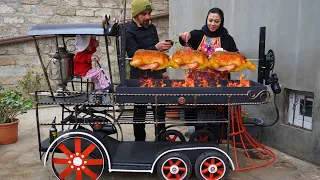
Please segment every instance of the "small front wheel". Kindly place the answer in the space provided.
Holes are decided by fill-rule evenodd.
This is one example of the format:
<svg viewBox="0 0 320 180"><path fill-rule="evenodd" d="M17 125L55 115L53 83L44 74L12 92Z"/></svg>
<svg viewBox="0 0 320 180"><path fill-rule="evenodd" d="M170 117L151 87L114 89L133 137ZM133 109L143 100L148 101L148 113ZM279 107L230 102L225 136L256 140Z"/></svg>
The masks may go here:
<svg viewBox="0 0 320 180"><path fill-rule="evenodd" d="M168 141L172 142L179 141L186 141L185 138L182 133L176 130L168 130L164 132L159 135L158 140L159 141Z"/></svg>
<svg viewBox="0 0 320 180"><path fill-rule="evenodd" d="M157 164L157 173L160 179L165 180L186 180L190 178L192 171L191 163L188 157L185 155L181 153L177 152L173 153L170 153L160 158L160 159Z"/></svg>
<svg viewBox="0 0 320 180"><path fill-rule="evenodd" d="M212 141L217 142L217 138L216 138L215 134L210 131L206 129L199 129L201 130L196 130L191 136L189 140L190 141L206 142L210 141L211 143Z"/></svg>
<svg viewBox="0 0 320 180"><path fill-rule="evenodd" d="M195 172L198 179L205 180L222 180L227 178L229 171L229 162L227 158L223 155L217 152L206 152L201 155L200 155L196 161L195 166Z"/></svg>

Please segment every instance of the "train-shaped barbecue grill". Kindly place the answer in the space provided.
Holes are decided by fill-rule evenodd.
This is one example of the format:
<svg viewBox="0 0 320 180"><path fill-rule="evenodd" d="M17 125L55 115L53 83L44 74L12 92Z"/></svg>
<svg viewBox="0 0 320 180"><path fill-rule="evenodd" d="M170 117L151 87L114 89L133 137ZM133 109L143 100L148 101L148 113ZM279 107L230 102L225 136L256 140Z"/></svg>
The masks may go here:
<svg viewBox="0 0 320 180"><path fill-rule="evenodd" d="M239 112L241 109L240 105L248 105L263 104L269 102L270 94L264 84L272 83L274 92L278 92L277 80L275 74L269 82L270 71L274 66L274 55L272 51L264 55L265 28L261 28L260 32L259 71L259 83L249 80L250 86L244 87L228 87L228 81L219 81L220 87L172 87L173 80L166 80L167 87L142 87L139 80L126 80L125 45L125 35L123 30L124 24L118 22L110 23L107 16L103 25L99 24L52 24L36 25L27 33L34 37L38 55L50 90L44 91L39 90L35 93L37 102L36 106L39 147L40 156L46 165L51 152L51 168L55 176L59 179L64 179L68 177L74 177L80 179L85 176L94 179L101 177L105 169L110 172L157 172L161 179L188 179L194 169L198 179L223 179L228 176L229 170L242 170L260 167L272 163L275 158L274 154L253 139L250 135L246 133L240 120ZM76 80L72 73L73 69L71 61L62 55L63 51L67 51L68 47L66 40L78 34L90 34L103 37L105 41L108 70L112 87L112 92L98 93L92 91L91 83L82 79ZM156 112L155 117L148 114L144 122L132 122L132 111L131 105L142 104L159 108L170 105L179 107L180 110L218 105L228 106L229 119L209 119L199 122L197 118L181 120L168 120L164 122L159 122L159 116ZM165 130L156 135L155 141L143 142L123 141L122 124L133 124L135 123L156 124L163 123L168 125ZM231 158L229 150L230 143L235 147L235 136L241 136L240 145L253 147L265 160L262 164L255 165L251 163L249 167L240 167L236 156ZM38 37L44 35L53 35L56 49L55 62L50 67L57 68L55 80L59 80L60 88L58 92L51 85L49 71L43 59ZM41 104L59 104L62 109L62 117L54 122L43 122L39 116ZM120 84L114 83L109 47L112 40L113 37L116 50L120 76ZM187 126L199 125L205 128L195 132L193 141L186 142L181 132L169 128L182 125ZM41 126L60 126L57 138L52 142L47 138L42 138L40 130ZM224 125L225 135L220 136L210 124ZM180 141L167 141L171 135L180 137ZM201 142L198 141L204 136L212 137ZM219 144L226 144L226 149L222 150ZM72 90L67 91L67 84L71 84ZM80 84L81 90L77 90L77 84ZM60 37L62 41L62 48L59 42ZM239 84L239 79L233 81ZM91 168L95 165L99 168ZM249 154L247 158L251 161Z"/></svg>

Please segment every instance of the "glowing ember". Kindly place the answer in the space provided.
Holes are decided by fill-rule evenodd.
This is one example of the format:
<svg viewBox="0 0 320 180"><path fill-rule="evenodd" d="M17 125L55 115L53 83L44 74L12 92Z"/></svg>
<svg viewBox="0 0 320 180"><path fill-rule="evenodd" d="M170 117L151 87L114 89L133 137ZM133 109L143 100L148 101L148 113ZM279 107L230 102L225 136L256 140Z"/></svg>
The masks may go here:
<svg viewBox="0 0 320 180"><path fill-rule="evenodd" d="M195 87L194 80L190 78L186 78L185 81L173 81L171 85L171 87Z"/></svg>
<svg viewBox="0 0 320 180"><path fill-rule="evenodd" d="M199 84L198 86L201 87L210 87L207 80L203 79L202 79Z"/></svg>
<svg viewBox="0 0 320 180"><path fill-rule="evenodd" d="M140 87L184 87L220 87L223 85L218 81L220 80L214 81L210 81L203 79L195 83L195 80L187 76L189 75L185 74L185 78L183 82L183 80L179 80L173 81L171 82L171 86L170 85L168 86L167 85L164 80L154 80L151 78L144 78L140 79L140 83L141 83ZM250 81L248 80L244 80L244 74L240 74L239 77L240 80L234 80L236 81L230 80L227 83L227 87L250 87Z"/></svg>
<svg viewBox="0 0 320 180"><path fill-rule="evenodd" d="M241 88L242 87L250 87L250 82L251 81L242 79L244 78L244 74L243 73L239 75L240 79Z"/></svg>
<svg viewBox="0 0 320 180"><path fill-rule="evenodd" d="M156 87L156 82L154 83L152 79L153 78L148 78L146 79L140 79L141 85L140 87Z"/></svg>
<svg viewBox="0 0 320 180"><path fill-rule="evenodd" d="M216 87L221 87L222 86L217 79L216 83Z"/></svg>
<svg viewBox="0 0 320 180"><path fill-rule="evenodd" d="M166 85L164 82L164 80L161 80L160 85L161 87L165 87Z"/></svg>
<svg viewBox="0 0 320 180"><path fill-rule="evenodd" d="M240 74L239 75L239 79L241 80L237 81L229 81L227 85L229 87L250 87L250 81L248 80L243 80L244 76L244 74L242 73Z"/></svg>

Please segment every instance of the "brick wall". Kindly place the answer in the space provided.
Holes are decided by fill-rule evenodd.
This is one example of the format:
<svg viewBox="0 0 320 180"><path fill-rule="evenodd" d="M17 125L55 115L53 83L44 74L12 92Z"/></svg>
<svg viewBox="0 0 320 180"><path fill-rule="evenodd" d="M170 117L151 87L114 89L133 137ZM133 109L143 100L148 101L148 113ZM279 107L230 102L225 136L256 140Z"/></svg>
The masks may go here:
<svg viewBox="0 0 320 180"><path fill-rule="evenodd" d="M109 15L115 18L123 18L122 13L122 9L124 4L124 0L1 0L0 5L0 37L5 38L21 36L27 35L27 31L33 26L37 24L52 23L100 23L102 20L104 15ZM17 85L17 80L26 74L30 69L38 72L42 72L39 61L33 41L28 41L28 42L5 44L7 45L0 45L0 84L6 87ZM168 39L168 30L169 22L168 18L163 18L152 21L157 27L160 40ZM152 0L154 7L153 14L167 13L169 10L168 0ZM42 39L40 42L44 51L51 46L54 50L54 39ZM110 46L112 63L115 70L115 65L116 59L115 55L114 42ZM97 52L105 59L105 48L103 42ZM131 7L130 5L132 0L127 0L127 18L130 18L131 14ZM47 63L49 59L46 53L44 57ZM105 62L101 63L105 66Z"/></svg>

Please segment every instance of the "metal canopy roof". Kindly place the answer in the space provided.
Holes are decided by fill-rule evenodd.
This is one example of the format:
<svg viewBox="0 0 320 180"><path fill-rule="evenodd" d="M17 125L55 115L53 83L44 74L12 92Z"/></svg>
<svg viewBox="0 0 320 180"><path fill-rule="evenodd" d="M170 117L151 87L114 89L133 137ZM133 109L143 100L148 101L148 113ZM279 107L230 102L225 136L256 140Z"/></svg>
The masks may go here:
<svg viewBox="0 0 320 180"><path fill-rule="evenodd" d="M28 35L34 36L41 35L74 35L81 34L100 35L105 35L105 32L103 28L101 23L84 23L80 24L39 24L33 27L28 31ZM112 26L113 25L109 24L107 34L111 31Z"/></svg>

